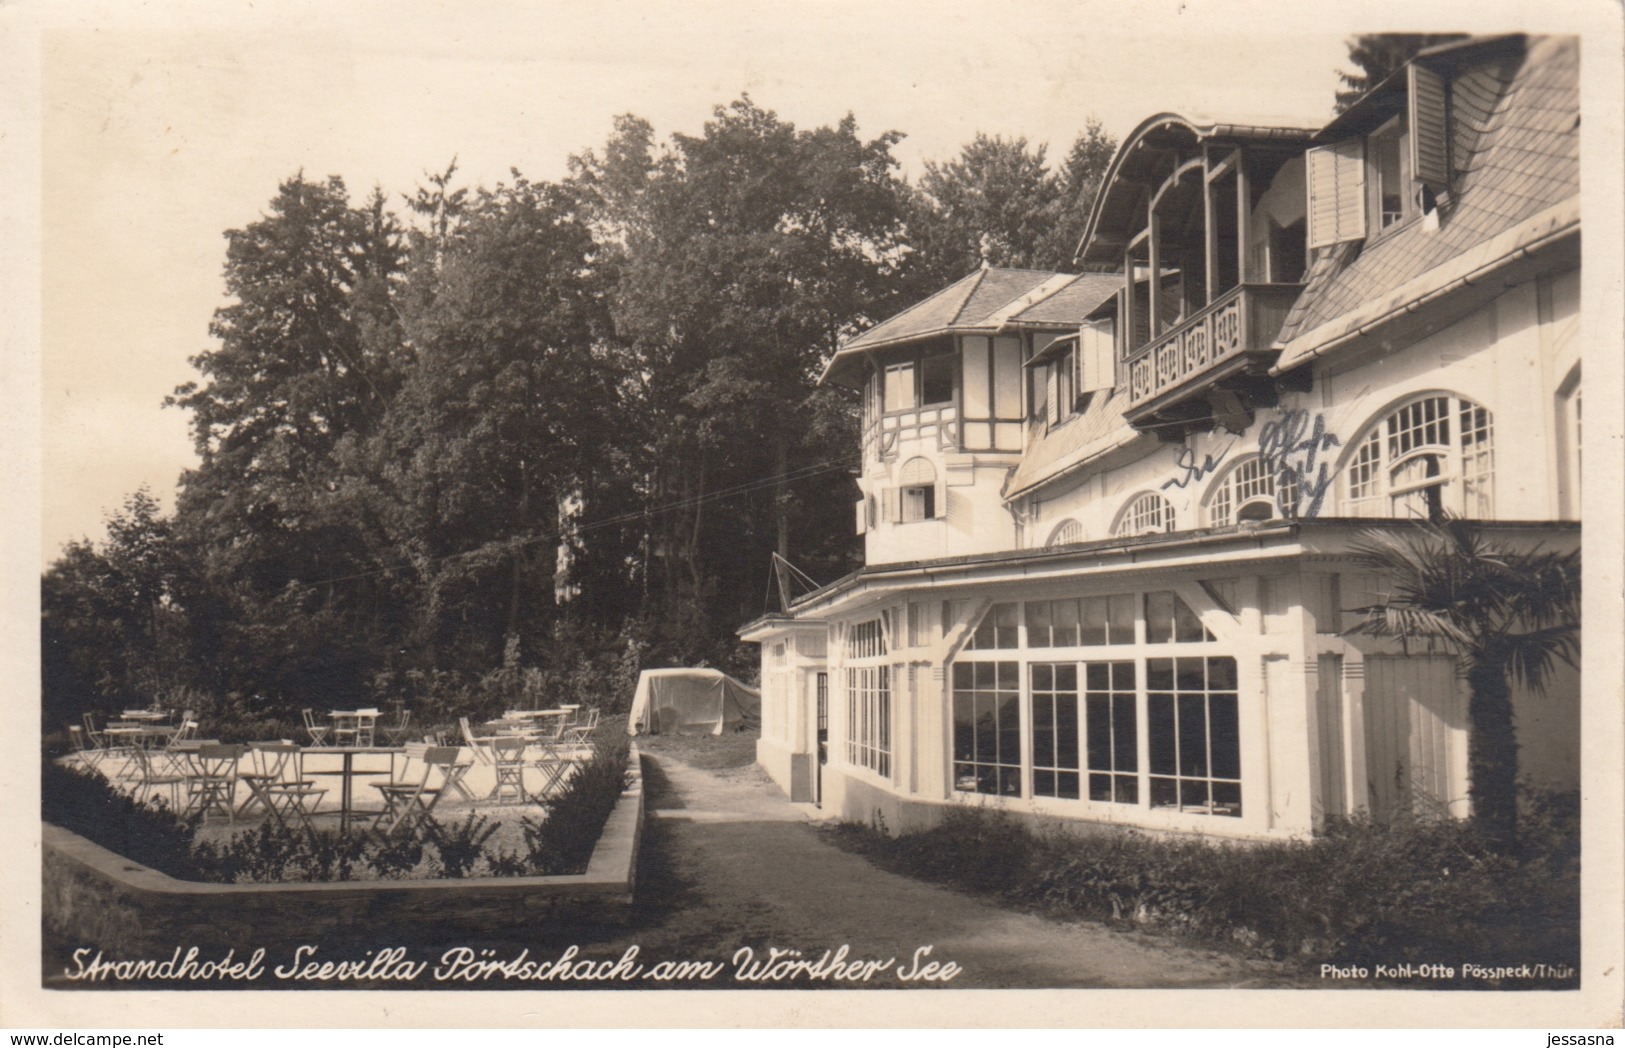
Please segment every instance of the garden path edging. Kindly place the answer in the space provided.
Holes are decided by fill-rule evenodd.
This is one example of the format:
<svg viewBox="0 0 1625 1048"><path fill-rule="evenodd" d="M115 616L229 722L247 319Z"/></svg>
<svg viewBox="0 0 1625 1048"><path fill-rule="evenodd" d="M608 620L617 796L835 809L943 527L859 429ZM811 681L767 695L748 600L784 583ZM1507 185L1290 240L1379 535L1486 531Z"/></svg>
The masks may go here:
<svg viewBox="0 0 1625 1048"><path fill-rule="evenodd" d="M46 930L69 942L127 957L166 956L176 947L211 944L239 947L322 942L327 939L365 937L372 946L405 945L404 938L506 934L552 923L625 925L630 919L645 803L640 753L634 744L627 760L630 783L613 808L583 875L236 885L183 881L134 862L59 827L42 825L43 922Z"/></svg>

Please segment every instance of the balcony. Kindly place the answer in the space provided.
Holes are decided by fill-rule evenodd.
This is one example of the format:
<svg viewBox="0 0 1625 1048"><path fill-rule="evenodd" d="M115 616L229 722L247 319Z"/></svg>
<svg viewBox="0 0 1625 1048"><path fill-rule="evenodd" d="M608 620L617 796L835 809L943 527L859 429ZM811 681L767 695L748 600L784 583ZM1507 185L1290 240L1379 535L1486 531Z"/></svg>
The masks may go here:
<svg viewBox="0 0 1625 1048"><path fill-rule="evenodd" d="M1148 344L1127 360L1129 396L1126 418L1131 424L1145 428L1177 428L1180 422L1199 424L1221 414L1217 406L1206 403L1209 395L1220 388L1239 393L1245 410L1273 393L1265 373L1278 354L1271 346L1303 284L1240 284L1171 330ZM1163 432L1164 436L1177 439L1184 434Z"/></svg>

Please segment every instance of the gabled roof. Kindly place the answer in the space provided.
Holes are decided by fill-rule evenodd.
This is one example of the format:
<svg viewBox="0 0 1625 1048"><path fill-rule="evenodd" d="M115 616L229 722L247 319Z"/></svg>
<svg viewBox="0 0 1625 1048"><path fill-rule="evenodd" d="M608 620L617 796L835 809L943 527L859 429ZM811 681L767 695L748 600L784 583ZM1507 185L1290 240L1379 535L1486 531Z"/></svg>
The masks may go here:
<svg viewBox="0 0 1625 1048"><path fill-rule="evenodd" d="M847 342L830 361L820 381L838 381L849 365L866 352L955 333L992 333L1010 327L1063 327L1076 325L1100 300L1113 292L1121 279L1092 274L1082 276L1035 270L985 267L880 323Z"/></svg>
<svg viewBox="0 0 1625 1048"><path fill-rule="evenodd" d="M1368 240L1337 245L1315 259L1306 278L1306 287L1290 312L1275 345L1283 350L1274 372L1293 369L1418 306L1531 253L1577 237L1579 228L1579 150L1578 41L1572 37L1530 38L1526 49L1503 38L1450 46L1448 56L1453 63L1451 141L1454 199L1441 209L1437 224L1417 220Z"/></svg>

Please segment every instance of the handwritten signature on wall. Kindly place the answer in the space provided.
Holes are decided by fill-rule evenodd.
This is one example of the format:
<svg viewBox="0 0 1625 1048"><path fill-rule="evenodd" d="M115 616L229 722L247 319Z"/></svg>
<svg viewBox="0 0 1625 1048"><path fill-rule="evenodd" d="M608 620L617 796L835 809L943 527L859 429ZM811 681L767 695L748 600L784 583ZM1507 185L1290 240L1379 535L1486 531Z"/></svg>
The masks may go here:
<svg viewBox="0 0 1625 1048"><path fill-rule="evenodd" d="M1296 506L1279 505L1284 515L1308 520L1318 516L1335 474L1323 453L1341 446L1340 437L1328 431L1324 414L1294 408L1284 412L1280 419L1267 422L1259 429L1258 453L1267 473L1273 476L1278 499L1289 487L1295 486L1297 495ZM1180 450L1175 465L1179 473L1161 484L1161 490L1183 489L1213 473L1237 443L1233 440L1216 454L1204 454L1199 460L1194 450L1187 446Z"/></svg>
<svg viewBox="0 0 1625 1048"><path fill-rule="evenodd" d="M1261 427L1258 438L1259 454L1268 472L1274 476L1278 496L1291 483L1297 487L1297 518L1310 519L1317 517L1334 476L1331 463L1321 453L1342 445L1335 433L1327 432L1324 414L1314 413L1312 421L1308 410L1294 409L1284 412L1280 419L1267 422Z"/></svg>

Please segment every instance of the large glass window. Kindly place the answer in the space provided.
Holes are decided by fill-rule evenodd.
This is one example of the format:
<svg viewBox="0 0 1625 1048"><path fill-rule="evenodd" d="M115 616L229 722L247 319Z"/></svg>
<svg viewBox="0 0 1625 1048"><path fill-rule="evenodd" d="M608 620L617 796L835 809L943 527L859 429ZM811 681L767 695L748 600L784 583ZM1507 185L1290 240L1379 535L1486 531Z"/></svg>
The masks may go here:
<svg viewBox="0 0 1625 1048"><path fill-rule="evenodd" d="M890 776L891 709L890 704L890 666L848 668L847 760L851 764L869 769L883 776Z"/></svg>
<svg viewBox="0 0 1625 1048"><path fill-rule="evenodd" d="M1085 665L1089 785L1090 800L1133 804L1138 802L1138 746L1136 700L1136 663L1132 661L1091 662Z"/></svg>
<svg viewBox="0 0 1625 1048"><path fill-rule="evenodd" d="M1379 421L1356 444L1345 470L1350 513L1356 516L1436 519L1447 511L1484 520L1494 516L1493 490L1494 478L1493 427L1490 412L1471 401L1447 394L1432 394L1403 404Z"/></svg>
<svg viewBox="0 0 1625 1048"><path fill-rule="evenodd" d="M1152 658L1146 662L1148 739L1150 744L1150 801L1151 807L1234 817L1241 815L1239 732L1235 658L1227 657Z"/></svg>
<svg viewBox="0 0 1625 1048"><path fill-rule="evenodd" d="M1178 595L1171 591L1158 591L1145 594L1146 635L1147 643L1194 642L1213 641L1214 637L1202 624L1200 619Z"/></svg>
<svg viewBox="0 0 1625 1048"><path fill-rule="evenodd" d="M1019 662L958 662L953 668L953 773L956 790L1006 796L1021 796L1020 707Z"/></svg>
<svg viewBox="0 0 1625 1048"><path fill-rule="evenodd" d="M1078 669L1075 663L1040 663L1031 666L1033 795L1077 800L1080 795L1078 717Z"/></svg>
<svg viewBox="0 0 1625 1048"><path fill-rule="evenodd" d="M1244 460L1214 483L1208 502L1209 523L1217 528L1243 521L1262 521L1295 516L1299 494L1295 476L1289 472L1280 477L1270 470L1262 458L1257 456Z"/></svg>
<svg viewBox="0 0 1625 1048"><path fill-rule="evenodd" d="M1015 649L1019 646L1020 605L1016 603L1000 603L992 606L987 612L966 645L967 650Z"/></svg>
<svg viewBox="0 0 1625 1048"><path fill-rule="evenodd" d="M1137 806L1196 815L1238 817L1241 813L1238 667L1236 659L1193 646L1218 643L1191 606L1173 590L995 604L951 666L952 778L956 792Z"/></svg>

